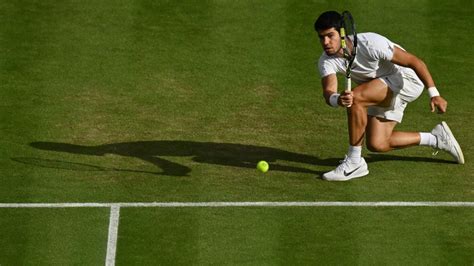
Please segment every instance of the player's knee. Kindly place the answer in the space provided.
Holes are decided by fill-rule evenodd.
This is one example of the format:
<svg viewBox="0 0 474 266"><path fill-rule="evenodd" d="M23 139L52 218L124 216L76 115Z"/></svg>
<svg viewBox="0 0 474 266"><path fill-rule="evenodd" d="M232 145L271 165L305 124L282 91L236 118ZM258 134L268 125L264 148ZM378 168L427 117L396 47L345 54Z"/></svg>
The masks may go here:
<svg viewBox="0 0 474 266"><path fill-rule="evenodd" d="M353 104L355 105L359 105L364 103L365 101L361 92L361 90L354 90L353 93Z"/></svg>
<svg viewBox="0 0 474 266"><path fill-rule="evenodd" d="M390 150L390 146L388 142L378 141L373 141L373 140L367 142L367 147L369 151L376 152L386 152Z"/></svg>

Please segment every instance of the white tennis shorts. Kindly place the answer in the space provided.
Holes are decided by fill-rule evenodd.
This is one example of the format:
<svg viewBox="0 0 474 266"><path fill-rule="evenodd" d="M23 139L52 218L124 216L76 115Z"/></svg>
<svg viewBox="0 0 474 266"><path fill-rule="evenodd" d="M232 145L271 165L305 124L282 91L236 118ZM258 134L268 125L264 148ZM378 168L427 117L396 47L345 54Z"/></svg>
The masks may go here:
<svg viewBox="0 0 474 266"><path fill-rule="evenodd" d="M424 88L423 84L412 69L402 68L395 74L378 78L389 87L393 93L392 101L390 106L386 107L372 106L368 108L368 115L382 118L400 123L402 120L405 108L406 108L407 104L417 99L422 93Z"/></svg>

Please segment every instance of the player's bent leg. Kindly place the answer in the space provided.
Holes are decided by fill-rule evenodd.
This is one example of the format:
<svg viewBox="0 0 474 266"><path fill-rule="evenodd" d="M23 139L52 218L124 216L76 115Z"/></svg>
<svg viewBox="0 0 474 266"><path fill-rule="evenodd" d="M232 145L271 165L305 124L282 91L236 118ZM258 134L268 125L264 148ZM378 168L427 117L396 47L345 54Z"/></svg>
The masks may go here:
<svg viewBox="0 0 474 266"><path fill-rule="evenodd" d="M417 145L430 146L434 148L448 152L456 161L457 163L462 164L465 162L462 150L460 146L446 122L443 122L435 126L431 133L415 132L394 131L397 122L369 115L366 136L367 147L370 151L377 152L386 152L395 149L404 148ZM429 135L435 140L433 141L428 138L424 141L422 141L422 134Z"/></svg>
<svg viewBox="0 0 474 266"><path fill-rule="evenodd" d="M367 141L367 147L370 151L377 152L386 152L395 149L403 148L411 146L418 145L420 141L420 136L418 132L411 132L393 131L398 122L378 117L369 116L369 120L367 130L366 143Z"/></svg>
<svg viewBox="0 0 474 266"><path fill-rule="evenodd" d="M370 151L377 152L386 152L391 150L390 141L391 135L392 137L393 130L397 123L396 122L381 118L372 116L369 116L368 120L369 120L367 128L366 139L366 143L367 147Z"/></svg>

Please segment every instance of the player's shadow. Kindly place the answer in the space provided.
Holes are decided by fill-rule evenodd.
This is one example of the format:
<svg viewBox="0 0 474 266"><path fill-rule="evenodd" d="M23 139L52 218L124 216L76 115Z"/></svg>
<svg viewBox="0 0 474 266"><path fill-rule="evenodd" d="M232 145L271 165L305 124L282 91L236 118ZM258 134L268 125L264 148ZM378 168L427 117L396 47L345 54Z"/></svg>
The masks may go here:
<svg viewBox="0 0 474 266"><path fill-rule="evenodd" d="M105 171L109 170L126 172L149 173L158 175L181 176L187 176L193 170L189 167L172 161L168 157L189 157L192 161L202 163L247 168L254 168L259 160L264 160L270 163L272 171L279 171L314 174L321 177L324 172L312 170L310 166L328 166L328 170L338 165L341 158L332 158L322 159L315 156L287 151L275 148L242 144L184 141L139 141L132 142L115 143L93 146L78 145L74 144L50 142L34 142L29 145L41 150L70 153L81 155L100 156L111 154L136 158L151 163L160 169L155 172L116 168L105 168L88 164L66 162L57 160L49 160L34 158L13 158L18 162L52 168L91 171ZM386 154L369 154L366 158L367 162L390 161L414 161L438 163L452 163L443 159L419 157L408 157Z"/></svg>
<svg viewBox="0 0 474 266"><path fill-rule="evenodd" d="M140 141L136 142L115 143L93 146L88 146L64 143L48 142L34 142L29 145L32 147L43 150L69 153L83 155L100 156L107 154L113 154L123 156L136 158L150 163L160 168L154 174L160 175L179 176L187 176L192 170L189 166L174 162L168 157L189 157L192 161L202 163L247 168L255 168L258 161L264 160L270 163L272 171L280 171L315 174L320 176L322 172L309 169L304 164L309 167L312 165L337 165L337 159L321 159L314 156L298 153L286 151L281 149L259 146L229 143L198 142L188 141ZM151 172L136 171L124 169L113 168L114 171L120 171L150 173ZM32 162L31 158L21 158L21 162ZM57 164L62 163L57 161L47 161L48 165ZM303 164L303 166L295 166L295 163L299 165ZM73 168L79 167L74 164ZM64 162L61 166L63 169Z"/></svg>

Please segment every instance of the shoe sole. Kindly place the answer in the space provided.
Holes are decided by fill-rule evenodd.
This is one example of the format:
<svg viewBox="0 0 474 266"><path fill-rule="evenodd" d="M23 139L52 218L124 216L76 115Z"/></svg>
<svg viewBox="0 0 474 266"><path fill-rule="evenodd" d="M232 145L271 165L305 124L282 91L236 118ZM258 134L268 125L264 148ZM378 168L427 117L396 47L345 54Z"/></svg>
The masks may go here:
<svg viewBox="0 0 474 266"><path fill-rule="evenodd" d="M454 136L452 132L446 122L442 121L442 125L444 130L448 133L448 135L452 141L456 151L458 155L458 163L460 164L464 164L464 158L463 153L460 146Z"/></svg>
<svg viewBox="0 0 474 266"><path fill-rule="evenodd" d="M323 180L330 181L346 181L357 178L365 176L369 174L369 171L367 170L363 172L353 176L348 176L344 178L338 179L330 179L326 178L323 174L322 178Z"/></svg>

